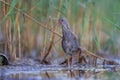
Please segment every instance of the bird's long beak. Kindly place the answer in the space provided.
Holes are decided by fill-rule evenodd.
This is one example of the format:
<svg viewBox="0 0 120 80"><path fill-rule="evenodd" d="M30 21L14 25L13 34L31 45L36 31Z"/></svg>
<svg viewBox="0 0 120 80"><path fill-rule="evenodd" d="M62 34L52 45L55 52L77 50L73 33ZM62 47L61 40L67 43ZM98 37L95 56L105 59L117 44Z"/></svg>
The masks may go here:
<svg viewBox="0 0 120 80"><path fill-rule="evenodd" d="M55 27L59 25L60 23L58 20L55 25L52 27Z"/></svg>

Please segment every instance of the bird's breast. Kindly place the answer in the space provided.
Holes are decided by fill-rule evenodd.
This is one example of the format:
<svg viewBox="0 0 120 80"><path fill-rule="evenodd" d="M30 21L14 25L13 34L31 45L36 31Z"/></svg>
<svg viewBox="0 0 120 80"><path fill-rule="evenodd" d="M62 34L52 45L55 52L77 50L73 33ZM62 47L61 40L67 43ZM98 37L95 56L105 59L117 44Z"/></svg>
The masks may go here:
<svg viewBox="0 0 120 80"><path fill-rule="evenodd" d="M62 47L65 53L68 54L72 55L76 53L77 53L78 49L77 43L76 45L75 42L69 39L63 39L62 42Z"/></svg>

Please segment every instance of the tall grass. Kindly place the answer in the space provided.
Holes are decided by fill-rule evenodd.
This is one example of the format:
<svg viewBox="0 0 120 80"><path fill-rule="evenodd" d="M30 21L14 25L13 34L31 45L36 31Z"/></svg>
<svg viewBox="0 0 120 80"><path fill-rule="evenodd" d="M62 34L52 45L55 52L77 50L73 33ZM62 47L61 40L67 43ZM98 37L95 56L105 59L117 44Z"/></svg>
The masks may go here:
<svg viewBox="0 0 120 80"><path fill-rule="evenodd" d="M120 18L120 9L119 0L114 0L116 1L110 0L98 0L100 1L93 0L0 0L0 7L1 11L0 16L0 25L1 29L0 32L2 32L4 37L3 36L4 43L0 44L0 46L4 49L4 53L6 53L10 54L10 58L11 60L15 60L16 56L17 58L30 57L35 58L46 59L46 54L50 54L47 57L47 59L53 59L58 57L59 56L64 56L64 53L61 47L61 27L59 26L58 25L56 29L53 27L57 20L52 20L55 18L59 18L60 16L64 16L67 18L72 30L78 37L79 42L81 46L86 48L94 52L103 50L104 52L108 52L114 54L116 53L118 56L120 53L120 45L119 47L120 41L119 35L120 33L120 22L119 24Z"/></svg>

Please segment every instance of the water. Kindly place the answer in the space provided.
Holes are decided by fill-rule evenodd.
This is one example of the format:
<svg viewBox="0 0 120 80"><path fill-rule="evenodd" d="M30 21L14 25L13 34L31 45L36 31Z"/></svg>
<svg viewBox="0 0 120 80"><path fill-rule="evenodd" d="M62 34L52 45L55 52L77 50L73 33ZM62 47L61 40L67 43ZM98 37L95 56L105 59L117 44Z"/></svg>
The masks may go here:
<svg viewBox="0 0 120 80"><path fill-rule="evenodd" d="M79 66L75 65L70 68L64 66L54 65L17 65L15 66L6 66L0 67L0 80L120 80L120 75L119 66L114 65L110 66L111 65L105 66L104 65L104 69L102 65L96 66L98 67L86 66Z"/></svg>

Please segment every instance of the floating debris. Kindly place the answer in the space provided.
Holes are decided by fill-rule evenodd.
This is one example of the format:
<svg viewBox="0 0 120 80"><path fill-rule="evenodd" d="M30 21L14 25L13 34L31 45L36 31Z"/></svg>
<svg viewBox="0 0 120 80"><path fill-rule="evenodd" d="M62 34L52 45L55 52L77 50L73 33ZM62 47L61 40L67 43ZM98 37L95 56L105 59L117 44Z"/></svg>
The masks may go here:
<svg viewBox="0 0 120 80"><path fill-rule="evenodd" d="M7 65L9 64L8 59L5 55L0 53L0 66Z"/></svg>

